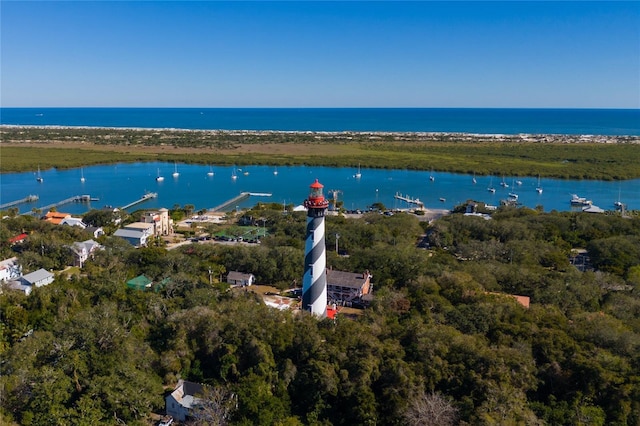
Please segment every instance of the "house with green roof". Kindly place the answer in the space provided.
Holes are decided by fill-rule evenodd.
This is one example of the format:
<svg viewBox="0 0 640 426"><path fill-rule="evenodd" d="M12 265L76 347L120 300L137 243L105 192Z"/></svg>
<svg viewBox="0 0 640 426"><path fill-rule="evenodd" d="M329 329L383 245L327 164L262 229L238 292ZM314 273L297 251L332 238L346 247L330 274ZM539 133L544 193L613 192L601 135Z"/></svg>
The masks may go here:
<svg viewBox="0 0 640 426"><path fill-rule="evenodd" d="M145 290L151 288L153 281L148 278L144 275L139 276L134 278L126 282L127 287L136 290Z"/></svg>

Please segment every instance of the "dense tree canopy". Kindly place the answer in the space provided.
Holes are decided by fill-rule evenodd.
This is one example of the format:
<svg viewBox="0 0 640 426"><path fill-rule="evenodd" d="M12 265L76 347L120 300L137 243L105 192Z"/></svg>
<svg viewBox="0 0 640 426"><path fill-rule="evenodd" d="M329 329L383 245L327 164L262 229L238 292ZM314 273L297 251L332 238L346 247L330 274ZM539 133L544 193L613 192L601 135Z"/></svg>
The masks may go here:
<svg viewBox="0 0 640 426"><path fill-rule="evenodd" d="M268 308L255 293L231 291L220 281L226 270L253 272L259 282L284 289L301 280L303 270L305 214L284 212L282 207L260 205L247 214L261 218L270 235L258 245L190 244L168 252L164 247L133 248L116 237L100 237L104 248L76 275L58 274L54 283L34 290L30 297L5 289L0 296L1 420L23 424L148 424L151 413L164 411L164 391L182 378L210 385L206 416L222 415L223 423L246 425L337 425L472 424L637 425L640 421L640 219L580 213L544 213L527 209L501 209L489 220L454 213L430 224L413 215L366 213L360 220L329 216L326 223L327 265L345 271L370 271L373 276L375 302L358 316L319 320L308 315ZM0 222L2 241L19 232L29 233L28 241L20 247L1 246L4 258L17 255L26 270L41 268L60 270L68 263L64 247L87 238L80 230L50 225L29 217L12 217ZM165 284L147 292L128 289L124 282L141 274ZM586 249L591 267L582 272L568 263L574 249ZM531 305L526 309L510 294L530 297ZM340 255L335 252L335 234L339 234Z"/></svg>

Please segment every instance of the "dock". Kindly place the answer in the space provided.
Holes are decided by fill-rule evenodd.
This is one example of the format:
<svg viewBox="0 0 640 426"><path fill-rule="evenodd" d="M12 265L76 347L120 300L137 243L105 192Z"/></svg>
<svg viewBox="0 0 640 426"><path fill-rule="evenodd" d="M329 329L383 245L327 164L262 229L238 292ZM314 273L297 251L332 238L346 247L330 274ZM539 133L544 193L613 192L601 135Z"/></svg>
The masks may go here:
<svg viewBox="0 0 640 426"><path fill-rule="evenodd" d="M39 211L48 211L52 208L56 207L73 202L84 203L88 203L92 201L99 201L99 198L92 197L89 195L78 195L71 197L58 202L41 207Z"/></svg>
<svg viewBox="0 0 640 426"><path fill-rule="evenodd" d="M407 195L402 196L404 195L397 193L394 196L395 199L399 199L399 200L407 202L407 203L416 205L420 207L424 207L424 203L417 198L413 198Z"/></svg>
<svg viewBox="0 0 640 426"><path fill-rule="evenodd" d="M157 198L158 193L151 192L147 192L140 198L124 206L120 207L121 210L125 210L133 206L146 201L153 198Z"/></svg>
<svg viewBox="0 0 640 426"><path fill-rule="evenodd" d="M273 195L270 193L263 193L245 192L241 192L239 195L209 210L209 212L217 212L227 208L231 206L252 196L266 197L270 197Z"/></svg>
<svg viewBox="0 0 640 426"><path fill-rule="evenodd" d="M7 203L3 204L0 205L0 210L3 210L9 207L15 206L20 204L34 202L39 200L39 196L37 195L28 195L27 197Z"/></svg>

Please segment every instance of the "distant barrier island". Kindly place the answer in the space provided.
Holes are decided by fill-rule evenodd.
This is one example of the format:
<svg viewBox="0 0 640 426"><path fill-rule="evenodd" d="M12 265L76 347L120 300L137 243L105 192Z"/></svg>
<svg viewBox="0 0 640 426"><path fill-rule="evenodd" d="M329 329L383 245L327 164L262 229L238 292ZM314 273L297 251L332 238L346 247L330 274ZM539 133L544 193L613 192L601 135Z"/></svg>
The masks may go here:
<svg viewBox="0 0 640 426"><path fill-rule="evenodd" d="M557 135L537 134L502 135L492 134L398 132L302 132L198 130L32 126L0 126L2 145L1 173L20 172L51 168L63 169L102 164L147 161L175 161L188 164L249 165L351 167L422 170L484 175L535 176L571 179L626 180L640 177L640 136Z"/></svg>

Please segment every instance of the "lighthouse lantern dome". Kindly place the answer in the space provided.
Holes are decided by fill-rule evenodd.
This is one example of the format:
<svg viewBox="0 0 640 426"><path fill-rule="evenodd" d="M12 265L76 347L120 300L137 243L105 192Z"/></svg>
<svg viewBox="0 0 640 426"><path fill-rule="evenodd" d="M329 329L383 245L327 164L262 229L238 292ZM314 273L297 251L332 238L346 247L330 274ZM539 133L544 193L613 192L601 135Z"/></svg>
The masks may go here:
<svg viewBox="0 0 640 426"><path fill-rule="evenodd" d="M317 201L321 201L324 199L323 192L323 185L319 183L318 179L316 179L315 182L310 185L310 190L309 199L312 200Z"/></svg>

